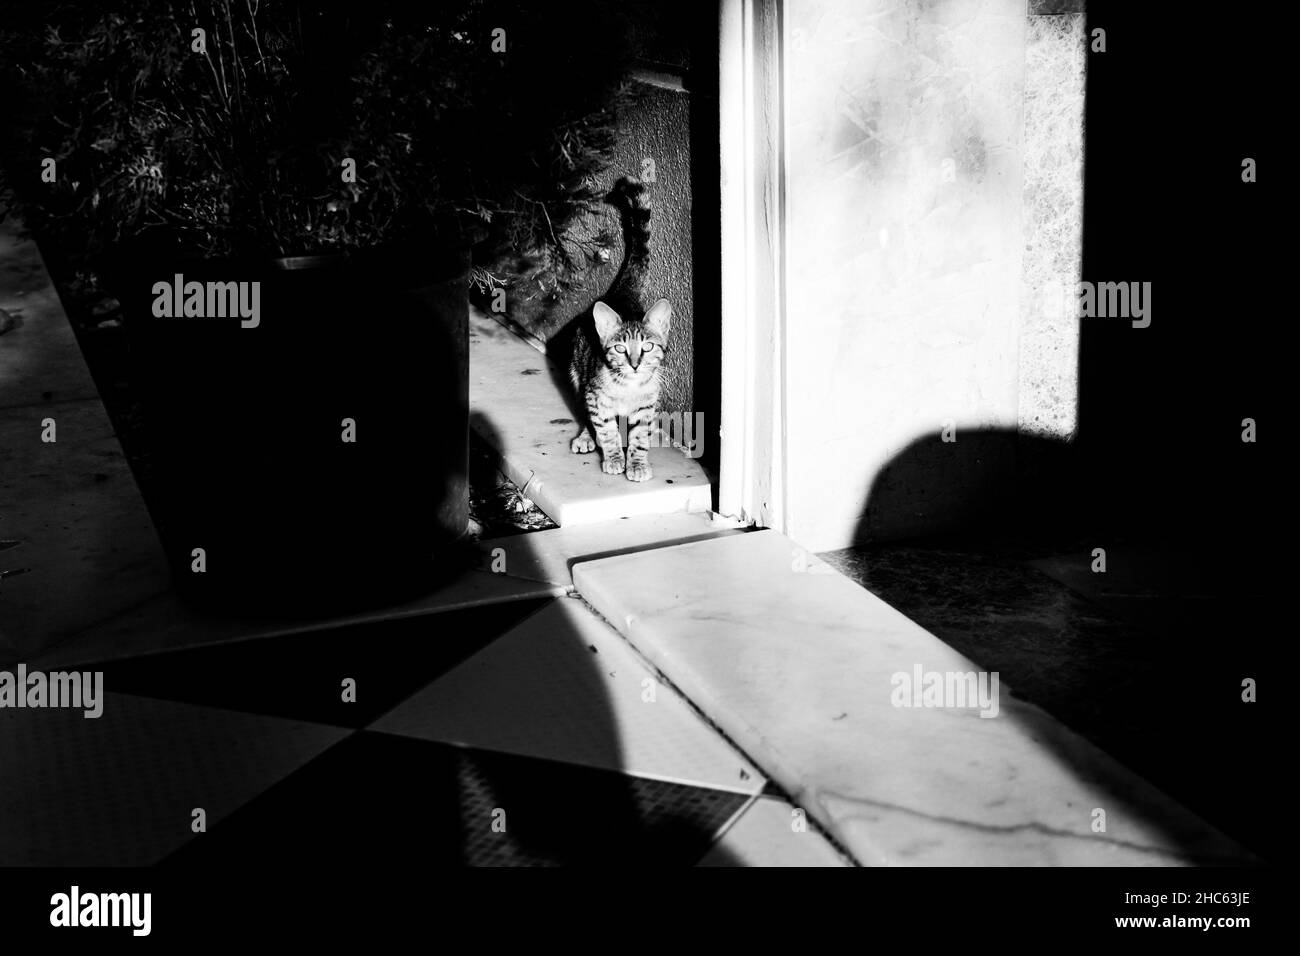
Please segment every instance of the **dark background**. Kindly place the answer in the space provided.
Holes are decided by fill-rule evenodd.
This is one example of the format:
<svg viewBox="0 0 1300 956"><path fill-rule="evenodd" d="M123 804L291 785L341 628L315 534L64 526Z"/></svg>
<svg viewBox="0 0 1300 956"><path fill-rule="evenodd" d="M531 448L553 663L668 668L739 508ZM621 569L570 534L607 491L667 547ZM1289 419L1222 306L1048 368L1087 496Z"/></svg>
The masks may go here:
<svg viewBox="0 0 1300 956"><path fill-rule="evenodd" d="M1075 495L1099 526L1130 534L1145 532L1188 543L1210 563L1267 569L1268 542L1263 531L1280 518L1269 448L1278 448L1284 423L1276 414L1282 344L1278 336L1281 241L1276 227L1281 171L1267 148L1280 118L1266 71L1275 61L1263 45L1269 28L1245 12L1204 18L1174 15L1163 5L1094 0L1088 4L1088 29L1107 29L1107 52L1088 54L1084 248L1084 280L1153 282L1152 324L1143 330L1118 320L1086 319L1082 325L1078 443L1086 467ZM1260 183L1241 183L1241 160L1249 156L1259 161ZM1259 444L1241 443L1241 420L1250 416L1259 424Z"/></svg>

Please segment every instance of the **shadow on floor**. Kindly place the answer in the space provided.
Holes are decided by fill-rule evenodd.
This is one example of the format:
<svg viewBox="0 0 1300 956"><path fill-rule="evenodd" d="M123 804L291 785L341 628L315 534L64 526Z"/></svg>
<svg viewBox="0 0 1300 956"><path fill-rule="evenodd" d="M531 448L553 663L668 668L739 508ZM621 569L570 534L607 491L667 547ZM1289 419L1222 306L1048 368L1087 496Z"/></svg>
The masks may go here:
<svg viewBox="0 0 1300 956"><path fill-rule="evenodd" d="M345 467L321 460L316 484L302 481L303 461L295 462L296 482L260 465L241 442L246 429L265 418L267 396L246 392L232 411L210 377L222 375L203 343L185 343L194 362L169 370L170 384L202 413L202 429L184 421L183 409L162 409L174 429L153 430L155 447L182 465L214 466L196 497L187 468L153 469L143 490L154 517L187 556L191 526L204 522L206 541L242 526L239 555L256 554L262 537L249 516L275 523L287 499L302 513L305 495L319 519L290 550L257 555L262 591L291 576L300 600L297 612L200 601L195 610L172 606L173 641L206 646L77 664L104 672L107 691L193 705L186 713L199 722L215 708L345 729L349 736L287 775L256 758L251 747L217 733L221 756L189 755L182 770L168 770L168 786L200 806L214 798L213 767L222 767L227 790L262 793L196 836L183 819L174 830L130 766L168 761L150 747L162 729L100 723L93 789L74 762L62 761L26 793L38 802L57 792L55 815L34 805L10 818L54 821L65 812L86 823L110 814L113 837L93 852L98 866L124 862L115 848L134 843L133 862L157 844L175 850L168 864L235 867L445 864L691 865L702 857L745 796L703 787L643 779L622 773L620 733L595 661L584 645L554 691L557 711L571 694L598 715L585 730L612 770L464 748L366 730L376 718L422 690L553 600L508 599L484 606L344 625L330 624L323 609L385 607L386 586L368 569L383 562L385 542L401 540L405 549L441 553L436 583L474 566L481 554L465 542L444 540L446 504L464 493L464 474L429 460L454 461L455 444L435 429L465 421L463 369L443 323L427 323L418 331L424 346L368 364L354 343L312 353L327 365L337 359L360 363L346 394L360 404L358 448L388 445L401 453L391 460L379 453ZM325 368L268 355L258 360L280 369L275 398L292 412L315 413L318 402L341 400ZM430 433L414 436L363 411L393 377L409 382ZM220 548L208 548L211 568L227 593L249 577L241 561L220 563ZM294 767L290 726L267 721L268 748ZM272 415L252 444L283 461L277 428L294 423ZM348 410L331 406L325 429L308 444L343 451L337 426ZM508 544L509 559L524 565L532 546L522 534ZM402 601L431 590L427 579L398 583ZM108 375L129 379L141 369L140 361L118 363ZM356 680L356 702L343 700L342 680ZM247 359L237 331L222 345ZM76 657L74 634L59 647L69 662ZM240 521L215 521L211 505L222 493L220 513ZM495 809L506 810L506 829L493 829ZM160 493L159 476L184 479ZM198 370L209 387L189 394ZM417 516L400 511L404 501L419 501ZM300 623L311 629L265 638ZM29 833L17 846L44 845ZM491 443L491 423L476 422ZM437 379L426 393L417 382ZM188 576L188 558L175 566ZM428 406L443 410L430 422Z"/></svg>
<svg viewBox="0 0 1300 956"><path fill-rule="evenodd" d="M1097 495L1076 447L1006 431L962 433L950 443L937 434L916 441L891 461L870 488L859 525L860 538L877 542L821 556L983 668L1000 672L1004 688L1040 707L1261 856L1271 852L1269 816L1260 812L1261 795L1270 789L1255 777L1275 759L1267 741L1266 704L1242 702L1242 680L1264 674L1273 631L1266 554L1248 536L1208 533L1204 524L1181 528L1157 513L1144 522L1106 520L1105 495ZM902 527L929 532L898 541ZM1255 782L1245 787L1238 769Z"/></svg>
<svg viewBox="0 0 1300 956"><path fill-rule="evenodd" d="M470 747L373 729L375 722L536 613L572 598L539 597L299 632L84 665L104 672L105 687L115 692L346 728L350 734L169 854L162 865L236 871L249 866L323 870L357 866L388 873L420 865L662 867L693 865L709 852L715 865L735 865L727 852L713 845L721 829L749 800L744 794L624 774L620 733L597 660L578 631L550 637L583 643L549 674L483 673L483 713L508 722L512 691L555 696L556 734L564 734L565 697L580 701L585 751L602 755L601 767ZM532 552L529 534L504 539L506 567L526 564ZM343 700L341 679L355 680L355 700ZM546 727L527 730L545 737Z"/></svg>

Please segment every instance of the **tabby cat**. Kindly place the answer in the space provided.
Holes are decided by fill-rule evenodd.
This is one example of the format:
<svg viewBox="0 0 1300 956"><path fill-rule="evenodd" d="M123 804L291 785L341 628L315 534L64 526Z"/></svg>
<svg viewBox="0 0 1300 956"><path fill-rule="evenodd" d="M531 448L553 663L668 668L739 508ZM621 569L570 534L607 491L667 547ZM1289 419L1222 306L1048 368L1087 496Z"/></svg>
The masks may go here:
<svg viewBox="0 0 1300 956"><path fill-rule="evenodd" d="M666 352L672 308L668 300L661 298L645 311L642 289L648 261L650 211L645 199L645 185L625 177L616 184L607 201L621 208L626 250L625 261L604 299L593 304L590 323L581 316L573 338L570 377L589 419L571 443L572 452L585 455L600 447L603 472L612 475L625 474L630 481L645 481L652 477L648 454L660 391L661 364ZM628 446L624 453L617 417L626 415Z"/></svg>

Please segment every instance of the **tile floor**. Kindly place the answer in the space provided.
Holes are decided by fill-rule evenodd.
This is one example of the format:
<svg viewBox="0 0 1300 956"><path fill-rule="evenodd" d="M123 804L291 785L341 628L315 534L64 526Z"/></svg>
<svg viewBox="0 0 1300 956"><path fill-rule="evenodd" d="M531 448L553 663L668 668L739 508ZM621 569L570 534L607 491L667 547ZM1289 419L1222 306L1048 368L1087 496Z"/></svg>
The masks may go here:
<svg viewBox="0 0 1300 956"><path fill-rule="evenodd" d="M580 600L545 596L87 664L84 669L103 670L107 698L102 718L87 721L77 711L0 710L0 750L7 758L0 789L0 865L208 867L221 864L303 865L847 865L815 828L796 826L792 808L751 765ZM195 808L206 813L206 832L192 832ZM343 680L355 680L355 702L343 702Z"/></svg>

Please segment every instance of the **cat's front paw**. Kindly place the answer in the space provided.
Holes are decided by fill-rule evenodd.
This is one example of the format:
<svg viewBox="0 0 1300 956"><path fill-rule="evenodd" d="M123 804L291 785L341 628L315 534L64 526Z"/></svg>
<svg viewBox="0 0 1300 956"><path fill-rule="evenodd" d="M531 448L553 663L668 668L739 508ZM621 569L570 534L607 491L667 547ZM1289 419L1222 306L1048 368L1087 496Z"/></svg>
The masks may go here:
<svg viewBox="0 0 1300 956"><path fill-rule="evenodd" d="M571 440L570 448L573 453L580 454L586 454L595 451L597 445L593 436L586 432L583 432Z"/></svg>
<svg viewBox="0 0 1300 956"><path fill-rule="evenodd" d="M626 476L628 480L639 482L649 480L652 476L652 470L647 460L633 460L628 463L626 470Z"/></svg>
<svg viewBox="0 0 1300 956"><path fill-rule="evenodd" d="M625 469L625 456L621 453L616 456L606 456L602 463L602 469L606 474L613 475L623 474Z"/></svg>

